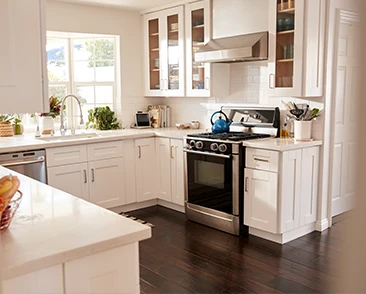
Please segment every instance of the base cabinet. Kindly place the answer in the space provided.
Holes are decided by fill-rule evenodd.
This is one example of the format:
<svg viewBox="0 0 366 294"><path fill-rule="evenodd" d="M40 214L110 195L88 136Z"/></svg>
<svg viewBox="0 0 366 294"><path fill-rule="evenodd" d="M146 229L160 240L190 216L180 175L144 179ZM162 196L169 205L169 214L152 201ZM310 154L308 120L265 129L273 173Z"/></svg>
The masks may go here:
<svg viewBox="0 0 366 294"><path fill-rule="evenodd" d="M33 272L0 282L0 289L2 294L31 294L35 293L40 294L99 294L122 293L131 293L135 294L140 293L139 279L139 266L138 243L136 242L74 260L48 268Z"/></svg>
<svg viewBox="0 0 366 294"><path fill-rule="evenodd" d="M137 201L140 202L149 200L156 199L156 180L157 178L155 160L155 138L147 138L143 139L139 139L135 140L135 148L136 180L136 187Z"/></svg>
<svg viewBox="0 0 366 294"><path fill-rule="evenodd" d="M285 240L289 241L291 237L282 238L282 235L288 234L295 238L300 236L297 234L305 234L314 229L316 218L316 211L318 180L319 152L319 146L301 149L281 152L281 153L275 151L265 152L259 150L247 148L246 161L251 167L245 169L244 215L244 224L250 227L255 234L259 232L265 232L259 236L272 237L267 233L271 233L274 241L278 240L282 244ZM266 165L257 165L261 168L252 168L250 154L256 154L255 159L261 163L265 161ZM279 157L279 161L276 167L271 163ZM266 156L262 158L258 155L262 152Z"/></svg>
<svg viewBox="0 0 366 294"><path fill-rule="evenodd" d="M134 192L127 197L127 192L135 189L133 181L127 181L130 179L126 172L135 166L128 160L124 158L134 158L134 150L129 139L125 142L119 141L76 146L47 149L47 162L48 184L73 195L101 206L105 208L109 208L137 201ZM75 163L61 165L65 163L64 158L72 158ZM126 149L123 148L126 143Z"/></svg>
<svg viewBox="0 0 366 294"><path fill-rule="evenodd" d="M158 178L157 181L157 194L158 198L182 206L184 205L184 168L183 145L183 140L164 138L156 138L156 149L157 171Z"/></svg>

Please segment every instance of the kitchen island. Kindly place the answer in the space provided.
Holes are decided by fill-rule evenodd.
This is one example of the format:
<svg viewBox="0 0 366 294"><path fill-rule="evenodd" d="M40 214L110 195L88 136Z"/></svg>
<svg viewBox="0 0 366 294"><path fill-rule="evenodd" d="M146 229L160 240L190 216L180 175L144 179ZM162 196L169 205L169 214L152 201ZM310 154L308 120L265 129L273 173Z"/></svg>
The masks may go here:
<svg viewBox="0 0 366 294"><path fill-rule="evenodd" d="M2 167L0 167L0 175L17 174L21 183L19 190L23 193L22 201L16 214L9 228L0 232L0 277L2 294L37 293L139 293L139 273L138 242L151 237L151 228L123 217L105 209Z"/></svg>

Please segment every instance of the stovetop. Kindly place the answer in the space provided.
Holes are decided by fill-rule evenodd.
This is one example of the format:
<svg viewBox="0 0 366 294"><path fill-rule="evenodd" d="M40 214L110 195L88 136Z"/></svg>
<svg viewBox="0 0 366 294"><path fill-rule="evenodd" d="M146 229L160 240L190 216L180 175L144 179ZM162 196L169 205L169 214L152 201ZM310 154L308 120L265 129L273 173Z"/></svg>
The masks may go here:
<svg viewBox="0 0 366 294"><path fill-rule="evenodd" d="M205 133L188 134L187 137L197 138L208 139L220 140L239 141L264 138L270 137L270 135L268 134L258 134L246 132L237 132L217 133L208 132L206 133Z"/></svg>

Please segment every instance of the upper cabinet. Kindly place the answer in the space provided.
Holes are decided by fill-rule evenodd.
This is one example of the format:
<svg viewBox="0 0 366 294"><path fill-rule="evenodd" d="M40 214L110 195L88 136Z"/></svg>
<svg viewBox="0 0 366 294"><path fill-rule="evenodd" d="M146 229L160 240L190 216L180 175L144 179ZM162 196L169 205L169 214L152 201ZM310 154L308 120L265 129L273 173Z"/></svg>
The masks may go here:
<svg viewBox="0 0 366 294"><path fill-rule="evenodd" d="M325 18L325 1L319 0L305 0L301 1L287 0L279 0L275 1L269 1L269 31L270 35L269 44L269 61L268 63L270 96L319 97L323 95L323 78L324 44Z"/></svg>
<svg viewBox="0 0 366 294"><path fill-rule="evenodd" d="M210 63L200 63L195 61L194 54L197 51L211 39L211 12L210 1L200 1L186 5L186 72L187 90L186 95L193 97L209 97L211 93L211 84L210 77L211 79Z"/></svg>
<svg viewBox="0 0 366 294"><path fill-rule="evenodd" d="M211 36L211 15L210 0L203 0L185 5L150 13L144 15L144 45L145 65L144 69L145 75L145 87L144 92L145 96L155 96L178 97L190 96L191 97L209 97L211 94L211 85L210 81L211 73L210 64L200 63L194 61L194 53L210 40Z"/></svg>
<svg viewBox="0 0 366 294"><path fill-rule="evenodd" d="M185 91L184 76L184 19L183 6L177 7L145 15L144 20L145 52L145 96L172 96L170 97L184 96Z"/></svg>
<svg viewBox="0 0 366 294"><path fill-rule="evenodd" d="M1 113L24 113L45 112L49 111L48 107L47 72L45 59L46 55L45 37L46 31L44 18L45 14L45 0L2 0L0 3L0 34L2 41L0 48L0 87Z"/></svg>

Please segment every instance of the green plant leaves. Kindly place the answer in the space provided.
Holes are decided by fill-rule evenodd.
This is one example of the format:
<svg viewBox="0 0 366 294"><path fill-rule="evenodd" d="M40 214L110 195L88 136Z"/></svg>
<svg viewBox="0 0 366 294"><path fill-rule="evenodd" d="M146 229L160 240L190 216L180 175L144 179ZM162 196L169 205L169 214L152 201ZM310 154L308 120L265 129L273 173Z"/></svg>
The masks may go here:
<svg viewBox="0 0 366 294"><path fill-rule="evenodd" d="M119 129L122 127L115 116L115 113L107 106L104 107L95 107L94 109L90 109L88 112L88 122L86 123L86 127L88 128L92 128L100 130L106 130Z"/></svg>

